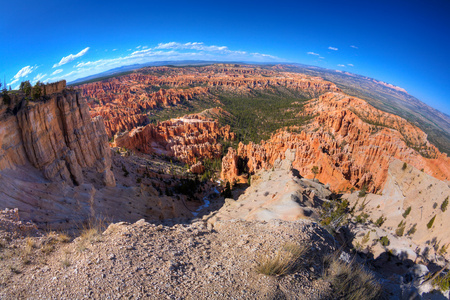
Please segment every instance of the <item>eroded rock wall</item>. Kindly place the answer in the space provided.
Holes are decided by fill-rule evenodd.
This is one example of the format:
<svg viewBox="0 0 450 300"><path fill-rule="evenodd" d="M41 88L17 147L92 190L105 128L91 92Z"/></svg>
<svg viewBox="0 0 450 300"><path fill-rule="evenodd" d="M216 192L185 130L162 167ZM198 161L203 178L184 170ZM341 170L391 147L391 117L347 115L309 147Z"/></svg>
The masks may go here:
<svg viewBox="0 0 450 300"><path fill-rule="evenodd" d="M105 186L115 186L114 176L110 170L111 163L110 152L106 132L101 118L91 119L86 102L82 100L77 92L65 90L47 96L46 100L29 101L29 104L22 103L16 115L9 113L5 113L1 121L0 138L1 147L0 158L0 170L26 164L28 161L33 166L42 171L46 178L53 181L62 180L71 185L81 185L84 181L83 171L91 171L102 178Z"/></svg>
<svg viewBox="0 0 450 300"><path fill-rule="evenodd" d="M220 137L226 140L235 140L235 135L230 130L230 125L220 127L217 121L206 119L199 115L192 115L181 118L167 121L156 124L150 124L144 127L139 127L129 132L115 136L113 146L118 147L124 147L132 150L136 150L143 153L173 156L184 162L191 164L195 163L197 159L204 158L220 158L222 151L222 145L219 141Z"/></svg>
<svg viewBox="0 0 450 300"><path fill-rule="evenodd" d="M439 152L436 147L428 142L426 134L418 128L400 117L377 110L363 100L335 92L330 92L310 101L305 107L303 114L315 117L311 123L303 128L292 128L288 131L279 131L270 139L259 144L249 143L248 145L240 144L237 152L231 149L223 159L222 170L222 178L229 181L237 180L239 172L236 161L240 159L245 162L249 172L252 173L259 169L270 168L276 159L282 158L286 149L296 149L296 157L293 165L304 177L313 178L312 166L318 166L317 178L322 182L330 184L332 189L338 191L345 191L353 187L358 189L366 185L370 191L377 191L382 188L386 180L389 164L395 159L399 159L440 180L450 180L450 160L447 155Z"/></svg>

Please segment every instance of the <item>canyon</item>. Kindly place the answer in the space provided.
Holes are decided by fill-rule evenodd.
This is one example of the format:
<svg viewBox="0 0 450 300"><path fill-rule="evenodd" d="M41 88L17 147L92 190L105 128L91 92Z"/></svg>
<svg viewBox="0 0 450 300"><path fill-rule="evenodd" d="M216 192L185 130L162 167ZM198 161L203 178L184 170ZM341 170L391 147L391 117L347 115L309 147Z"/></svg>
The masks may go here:
<svg viewBox="0 0 450 300"><path fill-rule="evenodd" d="M425 278L410 274L413 267L430 274L445 266L450 242L447 236L450 159L429 141L427 134L409 120L374 107L366 100L344 93L340 86L319 77L293 72L284 65L267 66L224 64L200 66L150 67L69 88L64 81L43 86L45 94L38 99L28 98L21 90L11 94L12 103L0 105L0 208L14 208L0 211L0 250L10 269L0 268L0 295L5 298L24 297L49 297L52 290L62 297L113 295L118 290L124 296L197 298L224 297L246 298L241 289L262 297L330 297L335 290L328 261L366 265L349 269L366 275L376 295L381 281L392 299L399 295L423 294L435 289ZM307 245L304 262L280 277L258 271L263 259L269 260L300 245ZM123 277L134 284L125 289L117 279ZM253 132L270 132L266 140ZM93 277L103 284L87 285ZM38 278L30 271L33 267L43 276ZM63 241L63 230L71 235ZM21 282L35 287L29 291ZM138 291L135 286L148 286ZM76 273L76 281L68 280Z"/></svg>
<svg viewBox="0 0 450 300"><path fill-rule="evenodd" d="M378 110L369 105L366 101L337 92L329 92L307 102L300 115L314 116L311 122L302 128L289 128L275 132L270 139L259 144L251 143L245 145L240 143L237 150L231 148L223 160L221 177L228 181L238 181L240 173L238 166L238 161L244 162L248 173L253 173L260 168L271 168L275 160L283 157L286 149L295 149L297 154L293 165L304 176L310 178L315 177L322 182L330 184L331 188L336 191L344 191L366 187L368 191L376 192L382 189L386 180L389 166L395 159L399 159L413 166L438 179L448 181L450 177L450 160L445 153L441 153L437 148L428 142L426 134L418 128L400 117ZM317 166L317 174L313 174L312 170L313 166Z"/></svg>
<svg viewBox="0 0 450 300"><path fill-rule="evenodd" d="M19 94L14 97L9 107L2 107L2 115L0 131L0 195L3 207L19 208L22 219L33 220L40 228L50 228L71 229L92 218L102 217L113 220L137 220L143 217L158 220L162 218L181 217L191 215L181 201L169 196L159 197L159 192L152 187L150 182L146 185L125 186L122 181L117 185L116 176L123 177L119 172L125 168L138 168L139 164L128 161L110 149L106 132L101 116L91 119L86 101L80 97L77 91L65 88L65 81L54 84L47 85L45 89L51 93L36 101L25 101L24 96ZM153 179L155 185L167 186L158 179Z"/></svg>

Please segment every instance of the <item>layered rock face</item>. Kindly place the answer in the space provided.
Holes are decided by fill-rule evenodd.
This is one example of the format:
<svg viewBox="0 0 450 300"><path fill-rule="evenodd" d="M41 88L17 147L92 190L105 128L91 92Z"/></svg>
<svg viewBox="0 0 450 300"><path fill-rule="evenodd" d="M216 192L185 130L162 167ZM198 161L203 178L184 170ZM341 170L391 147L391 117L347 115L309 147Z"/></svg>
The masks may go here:
<svg viewBox="0 0 450 300"><path fill-rule="evenodd" d="M330 92L310 101L305 107L303 114L315 117L311 123L303 128L292 128L288 131L280 131L275 134L267 141L263 141L259 144L250 143L247 145L239 144L238 151L230 150L223 160L222 169L222 178L229 181L235 180L240 172L237 162L242 160L251 174L259 169L270 168L276 159L282 158L286 149L296 149L296 156L293 165L302 175L313 178L312 167L317 165L318 171L317 178L322 182L330 184L332 189L338 191L344 191L354 187L359 188L366 186L371 191L376 191L382 188L385 182L389 165L394 159L399 159L441 180L450 180L450 159L427 141L427 136L418 128L400 117L377 110L363 100L340 93Z"/></svg>
<svg viewBox="0 0 450 300"><path fill-rule="evenodd" d="M116 187L115 175L112 171L120 172L122 167L131 163L124 161L113 169L108 139L101 117L91 119L87 104L76 91L64 89L64 82L47 86L56 92L36 101L23 101L18 104L15 115L3 108L0 121L0 208L18 208L23 219L32 220L41 228L62 229L71 229L90 219L102 217L112 221L134 221L144 218L151 220L159 220L169 218L186 217L190 214L181 201L171 197L162 197L151 185L125 186L119 183Z"/></svg>
<svg viewBox="0 0 450 300"><path fill-rule="evenodd" d="M183 68L157 67L145 68L131 74L110 79L105 81L86 84L78 86L82 96L87 99L91 112L91 117L102 116L104 120L107 133L110 138L116 133L131 130L138 126L143 126L149 123L149 113L153 110L163 107L181 105L188 101L195 99L205 99L214 103L220 103L214 92L218 90L232 93L247 94L255 90L269 90L273 87L282 87L309 97L313 97L328 91L340 91L335 85L318 77L311 77L306 75L259 68L252 66L237 66L231 65L227 66L213 65L214 66Z"/></svg>
<svg viewBox="0 0 450 300"><path fill-rule="evenodd" d="M69 184L80 185L85 181L83 171L92 171L102 177L105 186L115 186L114 176L110 170L111 163L109 146L102 119L98 118L91 120L88 107L76 92L57 87L66 83L64 82L46 86L48 90L54 90L58 92L49 95L47 100L35 102L23 106L16 115L4 114L0 131L0 142L2 146L0 151L0 170L10 168L30 162L33 166L43 171L45 178L54 181L62 180Z"/></svg>
<svg viewBox="0 0 450 300"><path fill-rule="evenodd" d="M115 136L113 146L118 147L124 147L132 150L136 150L143 153L163 155L175 157L184 162L191 164L195 163L198 158L220 158L222 151L222 144L218 142L220 137L226 140L235 140L235 135L230 130L229 126L220 127L217 121L205 118L200 115L190 115L179 119L175 119L159 123L157 125L151 124L144 127L139 127L129 132ZM202 168L194 170L197 172Z"/></svg>

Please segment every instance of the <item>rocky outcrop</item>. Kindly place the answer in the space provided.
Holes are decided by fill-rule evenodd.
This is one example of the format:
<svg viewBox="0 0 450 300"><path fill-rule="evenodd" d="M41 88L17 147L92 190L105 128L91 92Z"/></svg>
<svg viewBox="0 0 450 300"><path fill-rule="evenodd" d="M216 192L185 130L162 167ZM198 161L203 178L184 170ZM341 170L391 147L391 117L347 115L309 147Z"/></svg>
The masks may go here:
<svg viewBox="0 0 450 300"><path fill-rule="evenodd" d="M219 221L236 219L266 221L274 220L295 221L302 219L312 219L317 220L318 216L318 208L333 195L331 192L321 184L308 179L298 177L297 171L293 169L293 163L295 156L295 152L289 149L284 154L285 160L277 159L274 163L274 167L270 170L258 170L255 174L251 176L251 186L236 200L229 198L225 200L225 205L218 211L214 213L208 218L208 222L214 224Z"/></svg>
<svg viewBox="0 0 450 300"><path fill-rule="evenodd" d="M119 166L112 166L112 155L118 156L110 150L104 125L101 116L91 119L87 104L76 91L64 89L36 101L20 101L14 113L3 111L0 122L0 208L18 208L22 218L36 223L40 228L61 229L67 230L79 227L81 223L94 218L104 218L117 221L134 221L144 218L151 220L162 220L168 218L187 217L191 215L180 199L161 195L149 182L145 185L138 184L135 176L125 184L121 182L116 185L116 177L126 165L131 170L130 161L122 161Z"/></svg>
<svg viewBox="0 0 450 300"><path fill-rule="evenodd" d="M231 131L229 126L220 127L217 121L206 119L200 115L191 115L180 118L167 121L156 124L150 124L144 127L139 127L128 132L115 136L113 146L118 147L123 147L144 153L170 156L175 157L184 162L194 164L198 158L220 158L222 151L222 145L219 141L219 138L234 140L235 136Z"/></svg>
<svg viewBox="0 0 450 300"><path fill-rule="evenodd" d="M86 98L90 108L92 117L102 116L105 121L107 134L111 138L114 134L148 124L151 111L166 107L181 105L195 99L201 99L213 103L219 103L215 91L237 94L244 94L248 95L254 90L271 90L275 88L283 88L310 98L328 91L339 91L336 85L321 78L308 76L303 74L284 72L251 66L228 66L212 65L214 66L180 68L160 67L145 68L128 75L113 78L103 81L77 86L81 93L82 97Z"/></svg>
<svg viewBox="0 0 450 300"><path fill-rule="evenodd" d="M450 159L427 141L427 136L419 129L400 117L377 110L362 100L339 93L328 93L310 101L305 107L304 115L315 116L311 123L303 128L292 128L278 132L270 139L259 144L249 143L248 145L240 144L236 154L232 149L223 159L222 178L230 181L243 171L237 169L235 161L239 160L244 161L248 172L252 173L259 169L270 168L276 159L283 158L286 149L295 149L297 154L293 165L304 176L311 178L315 176L312 171L312 166L318 166L317 178L322 182L330 184L332 189L338 191L346 191L353 187L358 188L365 186L371 191L376 191L382 188L385 182L389 165L395 158L410 164L439 179L450 180Z"/></svg>
<svg viewBox="0 0 450 300"><path fill-rule="evenodd" d="M19 165L23 165L28 162L35 167L43 172L45 178L55 181L62 180L70 184L81 185L84 181L83 170L93 171L103 178L104 186L115 186L114 176L110 170L111 163L109 147L103 123L100 117L91 120L86 102L81 99L77 92L62 89L58 85L48 90L56 90L57 93L50 94L46 100L41 100L36 102L22 103L22 108L14 115L5 113L1 122L0 141L2 146L0 152L0 170L7 168L14 168Z"/></svg>
<svg viewBox="0 0 450 300"><path fill-rule="evenodd" d="M448 259L450 255L446 250L450 243L450 238L448 231L450 216L450 210L446 207L445 202L449 203L450 188L448 184L425 173L410 165L404 166L403 162L396 160L389 164L386 182L380 195L368 194L362 198L358 197L358 192L343 196L349 200L351 206L359 206L358 214L367 214L372 221L381 218L385 221L372 233L370 239L387 235L391 243L387 248L394 253L404 253L405 258L414 260L421 256L427 259L432 259L438 254L443 255ZM379 245L372 249L376 257L387 250Z"/></svg>
<svg viewBox="0 0 450 300"><path fill-rule="evenodd" d="M202 163L201 161L200 161L196 163L191 166L189 170L190 170L191 173L196 174L200 174L204 173L205 169L205 168Z"/></svg>

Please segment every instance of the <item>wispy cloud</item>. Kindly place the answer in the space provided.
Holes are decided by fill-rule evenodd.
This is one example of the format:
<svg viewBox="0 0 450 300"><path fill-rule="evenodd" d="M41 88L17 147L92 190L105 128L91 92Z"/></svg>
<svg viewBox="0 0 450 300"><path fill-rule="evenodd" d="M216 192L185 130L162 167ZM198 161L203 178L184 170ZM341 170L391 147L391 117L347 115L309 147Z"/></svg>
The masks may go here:
<svg viewBox="0 0 450 300"><path fill-rule="evenodd" d="M331 47L331 46L327 48L330 50L338 51L337 50L339 49L335 47Z"/></svg>
<svg viewBox="0 0 450 300"><path fill-rule="evenodd" d="M313 52L307 52L308 55L311 55L320 56L320 54Z"/></svg>
<svg viewBox="0 0 450 300"><path fill-rule="evenodd" d="M349 66L353 67L355 65L351 64L346 64Z"/></svg>
<svg viewBox="0 0 450 300"><path fill-rule="evenodd" d="M52 76L60 73L63 72L63 69L58 69L54 71L50 76Z"/></svg>
<svg viewBox="0 0 450 300"><path fill-rule="evenodd" d="M86 48L82 50L78 53L74 55L75 54L71 54L67 56L62 58L59 63L53 65L53 69L54 68L61 66L70 62L71 62L77 58L78 58L86 54L90 48L91 47L86 47Z"/></svg>
<svg viewBox="0 0 450 300"><path fill-rule="evenodd" d="M76 64L71 72L66 74L62 73L57 76L48 79L48 81L55 81L64 78L70 82L78 78L92 75L118 67L135 64L142 64L151 62L164 61L198 60L215 61L243 61L266 62L280 62L285 60L273 55L263 53L242 51L243 50L232 50L225 46L208 45L198 42L181 43L175 42L161 43L154 47L145 49L141 46L131 53L117 57L99 59L94 61L83 61Z"/></svg>
<svg viewBox="0 0 450 300"><path fill-rule="evenodd" d="M153 49L186 49L204 51L224 51L228 50L228 46L218 46L214 45L208 46L201 42L194 42L182 43L174 42L171 42L167 43L161 43Z"/></svg>
<svg viewBox="0 0 450 300"><path fill-rule="evenodd" d="M355 49L359 49L357 48L359 47L352 45L350 47Z"/></svg>
<svg viewBox="0 0 450 300"><path fill-rule="evenodd" d="M30 74L36 69L37 69L37 66L25 66L27 67L23 67L13 78L11 78L12 81L8 84L11 85L12 85L19 81L22 78L26 77Z"/></svg>
<svg viewBox="0 0 450 300"><path fill-rule="evenodd" d="M42 81L44 77L45 78L47 75L48 74L44 74L40 73L38 74L33 78L33 82Z"/></svg>
<svg viewBox="0 0 450 300"><path fill-rule="evenodd" d="M336 65L340 67L345 67L345 65L341 64Z"/></svg>
<svg viewBox="0 0 450 300"><path fill-rule="evenodd" d="M113 49L112 51L117 51L117 49Z"/></svg>

